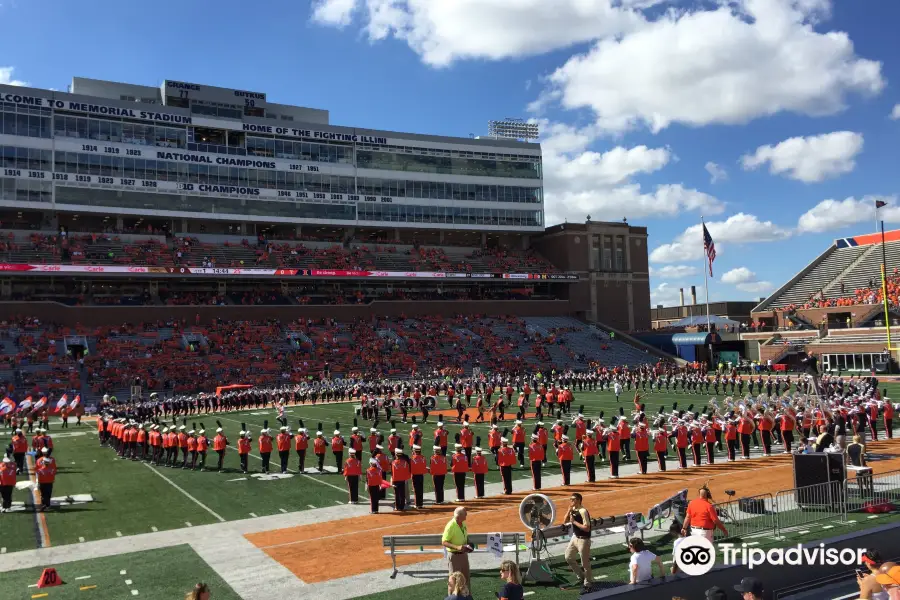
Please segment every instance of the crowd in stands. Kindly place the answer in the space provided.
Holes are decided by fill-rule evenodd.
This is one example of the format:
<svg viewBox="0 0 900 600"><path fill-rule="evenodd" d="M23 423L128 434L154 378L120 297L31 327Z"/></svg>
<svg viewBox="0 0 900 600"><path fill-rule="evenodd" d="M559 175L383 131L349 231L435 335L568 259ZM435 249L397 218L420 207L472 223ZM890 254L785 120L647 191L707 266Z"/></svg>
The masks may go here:
<svg viewBox="0 0 900 600"><path fill-rule="evenodd" d="M225 382L271 385L273 381L298 382L319 374L327 363L334 376L375 378L430 373L435 365L445 365L460 372L478 366L487 371L517 371L531 364L552 364L547 345L556 342L529 335L524 320L514 317L456 316L451 318L431 317L408 319L402 316L397 318L362 319L350 322L338 322L332 319L305 319L287 323L275 320L217 321L203 327L184 319L97 327L61 327L22 317L3 323L0 338L0 380L8 389L77 390L98 395L105 393L126 393L134 378L139 376L148 390L184 392L208 391ZM62 340L71 335L84 336L90 348L67 351ZM297 334L302 343L292 344L287 333Z"/></svg>
<svg viewBox="0 0 900 600"><path fill-rule="evenodd" d="M839 282L840 296L836 298L829 298L825 296L824 291L820 290L814 294L803 304L792 303L784 307L785 311L789 312L800 309L839 307L882 303L884 297L881 282L872 276L868 282L868 286L856 289L849 293L843 281ZM888 303L894 307L900 306L900 269L895 268L891 274L887 276L886 283Z"/></svg>
<svg viewBox="0 0 900 600"><path fill-rule="evenodd" d="M320 245L326 239L316 239L319 245L309 246L295 240L271 241L260 235L253 244L245 238L240 242L207 243L191 236L153 238L125 242L118 234L100 233L70 235L63 231L56 234L32 233L26 241L17 241L10 232L0 242L0 253L5 261L12 262L47 264L57 263L85 265L102 264L166 267L245 268L313 268L347 270L370 270L378 268L379 256L393 257L391 264L402 270L459 272L559 272L550 262L532 251L515 251L505 248L483 248L455 258L450 258L442 247L428 247L417 244L401 251L395 246L378 243L371 246L345 241L334 241L328 246Z"/></svg>

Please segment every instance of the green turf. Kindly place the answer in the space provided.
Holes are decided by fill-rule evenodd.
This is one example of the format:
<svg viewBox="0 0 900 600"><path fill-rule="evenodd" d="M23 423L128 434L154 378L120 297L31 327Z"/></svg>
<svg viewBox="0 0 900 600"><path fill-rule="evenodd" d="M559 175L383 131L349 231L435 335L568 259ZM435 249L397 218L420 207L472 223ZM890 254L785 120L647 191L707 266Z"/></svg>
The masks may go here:
<svg viewBox="0 0 900 600"><path fill-rule="evenodd" d="M817 526L811 526L806 534L791 532L783 534L783 539L776 539L770 534L728 540L738 545L744 542L754 543L753 547L764 549L792 546L798 544L843 535L881 525L900 522L900 513L878 515L873 518L866 514L852 513L848 517L850 522L842 524L835 520L824 521ZM624 543L592 549L592 570L595 580L606 587L627 583L629 553ZM474 598L492 598L502 585L497 570L473 571L471 577L471 592ZM436 581L402 588L403 600L431 600L446 595L446 580L442 578ZM535 592L532 597L542 600L570 600L577 597L577 589L562 589L558 586L538 585L527 581L524 585L526 592ZM666 535L654 540L648 540L647 547L665 562L671 561L672 538ZM550 564L564 586L575 584L571 570L561 557L554 557ZM398 597L397 591L358 596L367 600L392 600ZM527 568L527 556L522 559L522 569ZM830 529L821 529L828 524ZM665 565L667 571L671 565Z"/></svg>
<svg viewBox="0 0 900 600"><path fill-rule="evenodd" d="M121 600L126 598L179 599L192 589L197 582L208 583L215 600L239 600L239 596L197 555L189 545L178 545L170 548L76 561L57 565L56 569L64 585L41 589L29 586L37 583L44 567L19 570L0 574L0 596L5 600L31 600L34 595L46 594L45 600ZM97 586L83 591L81 587ZM131 590L137 590L138 594L133 596Z"/></svg>
<svg viewBox="0 0 900 600"><path fill-rule="evenodd" d="M226 472L194 472L168 468L151 468L142 463L116 459L110 448L100 448L93 424L61 431L55 420L51 420L51 432L55 440L55 452L60 469L53 496L90 493L96 500L91 503L67 507L46 516L51 543L56 545L116 537L118 533L125 535L180 528L187 522L196 525L231 520L261 516L335 505L348 501L344 479L337 474L301 476L295 473L288 479L266 480L240 474L237 451L229 448L225 462ZM349 438L356 404L297 405L288 409L291 427L296 430L300 417L312 432L320 421L328 438L336 422L340 422L342 433ZM214 429L216 417L222 421L230 441L234 444L242 421L250 426L254 439L252 455L257 455L255 439L267 418L271 427L277 425L275 410L270 409L189 418L188 423L203 421L208 431ZM8 552L37 547L35 519L28 506L28 511L0 515L4 535L1 544ZM630 417L632 393L624 393L618 406L613 393L576 392L574 409L584 405L587 418L596 418L602 409L608 421L620 405ZM696 411L701 411L709 399L706 395L651 393L644 396L649 413L654 415L662 404L670 411L673 401L685 410L692 402ZM449 412L445 399L440 399L439 407L452 440L461 427L452 422L456 411ZM423 425L425 454L429 455L436 417L434 411L427 424ZM488 425L472 423L472 428L486 448ZM397 419L397 428L406 445L412 423L404 424ZM584 481L583 469L577 460L573 466L573 482ZM499 483L499 474L491 460L487 483ZM559 472L558 464L551 458L544 472L553 475ZM16 491L13 499L30 503L30 493ZM530 479L528 467L515 470L514 477ZM250 456L251 472L259 473L260 459ZM886 384L890 395L900 395L900 384ZM297 470L297 455L292 451L289 468ZM359 419L359 428L367 435L370 423ZM8 444L9 431L1 431L0 444ZM387 436L391 425L382 422L378 428ZM307 470L313 466L313 455L308 451ZM431 492L431 477L426 477L426 492ZM333 459L329 451L325 465L333 466ZM530 435L534 422L528 421L525 428ZM446 494L452 498L451 484L447 482ZM209 511L190 499L185 493L206 506ZM277 471L277 454L273 459L273 468ZM364 460L369 457L365 442ZM215 454L210 453L210 462L214 464Z"/></svg>

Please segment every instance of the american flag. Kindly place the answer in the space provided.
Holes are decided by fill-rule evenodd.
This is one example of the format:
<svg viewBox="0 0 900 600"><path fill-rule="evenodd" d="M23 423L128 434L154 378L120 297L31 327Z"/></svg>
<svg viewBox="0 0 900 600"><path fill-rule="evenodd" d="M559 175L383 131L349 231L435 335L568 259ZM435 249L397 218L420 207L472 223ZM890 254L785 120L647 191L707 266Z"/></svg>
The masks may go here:
<svg viewBox="0 0 900 600"><path fill-rule="evenodd" d="M709 274L711 278L713 274L712 266L716 256L715 244L704 222L703 227L704 250L708 259Z"/></svg>

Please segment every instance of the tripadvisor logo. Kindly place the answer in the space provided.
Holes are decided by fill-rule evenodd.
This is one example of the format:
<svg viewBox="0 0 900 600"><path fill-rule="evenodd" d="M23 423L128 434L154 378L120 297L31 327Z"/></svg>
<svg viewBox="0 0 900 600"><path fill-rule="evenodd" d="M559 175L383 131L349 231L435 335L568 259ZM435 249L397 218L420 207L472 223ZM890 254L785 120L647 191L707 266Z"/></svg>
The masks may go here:
<svg viewBox="0 0 900 600"><path fill-rule="evenodd" d="M840 548L827 548L823 542L817 546L805 547L801 544L793 547L766 550L742 544L722 543L719 548L724 566L746 565L749 569L762 565L785 566L813 565L826 566L855 566L861 563L866 549ZM716 549L712 542L701 536L688 536L675 549L673 558L678 569L688 575L697 576L707 574L716 564Z"/></svg>
<svg viewBox="0 0 900 600"><path fill-rule="evenodd" d="M674 552L674 561L679 570L687 575L696 576L703 575L709 572L715 564L716 558L715 546L703 536L688 536L679 543Z"/></svg>

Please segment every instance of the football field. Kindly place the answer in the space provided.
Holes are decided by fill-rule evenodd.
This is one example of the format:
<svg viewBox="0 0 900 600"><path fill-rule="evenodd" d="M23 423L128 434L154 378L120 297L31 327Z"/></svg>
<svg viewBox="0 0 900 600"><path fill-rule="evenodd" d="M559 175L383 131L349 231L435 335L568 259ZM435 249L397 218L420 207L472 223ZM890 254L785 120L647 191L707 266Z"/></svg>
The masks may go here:
<svg viewBox="0 0 900 600"><path fill-rule="evenodd" d="M50 429L59 470L53 492L54 497L91 495L91 501L66 505L60 510L47 513L41 518L32 512L33 495L27 491L14 491L15 512L3 516L4 530L14 534L3 538L7 553L41 546L41 526L45 529L44 538L52 546L297 511L347 503L348 494L344 478L336 473L332 452L326 452L325 473L318 473L310 444L305 463L307 474L298 473L298 456L292 449L287 476L279 473L277 452L273 452L271 474L261 474L261 461L256 442L265 420L277 432L276 410L270 409L188 417L188 429L202 422L208 432L214 432L216 419L221 421L230 443L222 472L214 471L217 456L210 451L207 462L214 468L205 472L153 466L145 462L119 459L111 448L100 446L94 422L61 430L57 419L51 419ZM327 440L338 423L343 437L349 438L355 416L356 402L291 406L286 411L292 431L297 431L300 418L313 436L320 422ZM612 392L576 392L573 413L583 404L585 418L596 418L602 410L608 422L621 406L630 419L633 394L624 393L618 406ZM423 432L423 454L430 456L438 414L443 414L451 448L461 425L454 423L456 412L447 410L447 400L442 397L426 423L419 425ZM706 395L646 394L648 413L655 414L663 403L669 412L674 401L683 410L694 402L694 410L701 411ZM242 423L249 425L253 439L248 475L241 474L235 442ZM487 453L488 423L469 424ZM395 425L407 448L412 422L403 423L398 418ZM488 483L500 482L499 472L489 456ZM531 478L526 459L526 468L513 470L516 478ZM356 419L362 434L368 435L371 422ZM544 470L558 472L558 464L551 455ZM508 413L499 428L512 427L515 418ZM377 428L387 437L392 425L382 421ZM0 444L7 445L11 432L0 432ZM529 439L534 425L534 418L524 422ZM445 494L452 499L452 479L448 477ZM426 476L426 494L433 492L431 478ZM577 460L573 465L573 473L585 470ZM370 458L366 441L363 460ZM571 417L564 416L564 423L571 423ZM368 498L361 488L361 501ZM545 427L553 423L545 416ZM475 410L468 411L474 421Z"/></svg>
<svg viewBox="0 0 900 600"><path fill-rule="evenodd" d="M273 452L271 473L263 476L256 441L266 419L270 427L277 430L276 411L271 409L188 418L188 428L203 423L208 433L215 430L215 419L221 420L230 443L223 472L186 470L152 466L145 462L119 459L111 448L100 446L93 422L63 430L53 418L50 425L59 471L53 493L54 498L73 497L77 501L40 516L32 511L33 498L30 491L15 491L13 500L19 503L12 513L2 516L4 534L1 546L11 552L48 545L52 546L273 515L343 504L349 500L344 478L337 474L330 449L326 455L326 473L318 474L311 448L307 452L305 475L298 472L298 455L292 450L287 475L278 474L278 454ZM320 422L326 438L330 438L337 422L345 438L349 437L357 404L338 403L288 407L289 424L295 432L300 418L313 435ZM602 410L607 423L621 408L630 420L633 392L623 392L618 405L612 392L575 392L573 415L583 404L585 417L596 419ZM649 393L643 396L651 420L662 405L668 413L676 401L679 409L701 412L710 398L704 394ZM453 436L461 429L443 396L425 424L419 424L424 433L423 453L429 457L438 413L443 415L452 450ZM254 438L247 475L241 474L235 444L242 422L249 426ZM486 450L489 423L470 423ZM411 424L396 420L396 427L406 447ZM489 456L488 483L500 482L500 474ZM573 464L573 480L581 481L584 468L577 459ZM526 468L514 468L514 478L531 478L526 458ZM544 472L558 472L558 464L551 455ZM453 499L452 479L448 477L445 490L446 499ZM358 419L359 430L366 435L372 423ZM387 438L391 425L381 421L379 429ZM11 433L0 432L0 441L5 447ZM534 418L524 423L529 437L533 428ZM433 491L430 476L425 478L427 494ZM208 461L214 469L216 454L209 452ZM509 413L501 428L513 426ZM368 446L365 442L363 460L369 459ZM361 501L368 500L361 488ZM545 416L547 428L553 421ZM564 416L565 423L571 423L571 417ZM474 421L474 410L468 412Z"/></svg>

